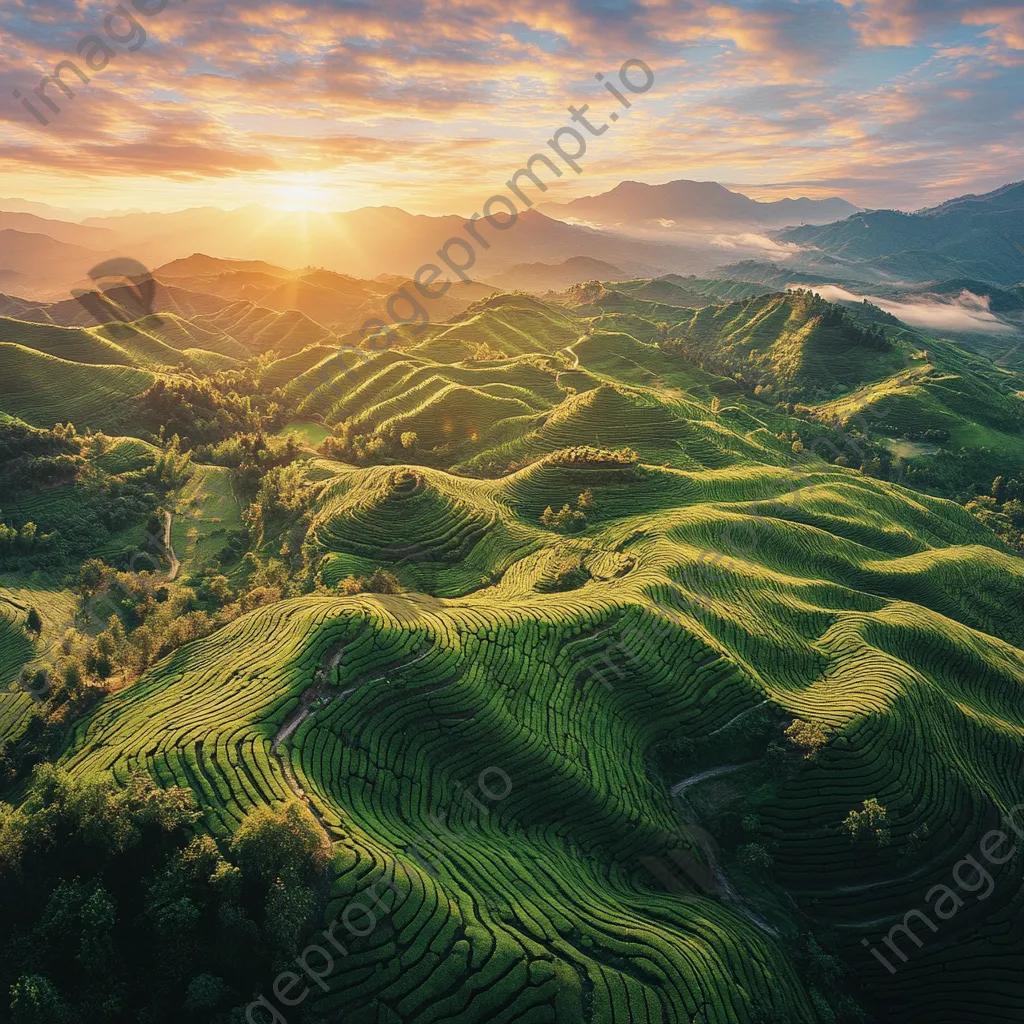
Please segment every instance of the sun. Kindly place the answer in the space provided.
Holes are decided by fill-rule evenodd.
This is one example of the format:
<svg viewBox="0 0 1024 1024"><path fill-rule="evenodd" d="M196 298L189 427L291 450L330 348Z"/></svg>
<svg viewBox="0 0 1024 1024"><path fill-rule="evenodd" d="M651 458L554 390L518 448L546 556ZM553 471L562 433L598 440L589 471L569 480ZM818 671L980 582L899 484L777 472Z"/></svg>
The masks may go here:
<svg viewBox="0 0 1024 1024"><path fill-rule="evenodd" d="M271 199L274 207L282 211L298 211L325 212L338 205L337 190L328 186L320 175L309 173L296 173L285 176L270 186Z"/></svg>

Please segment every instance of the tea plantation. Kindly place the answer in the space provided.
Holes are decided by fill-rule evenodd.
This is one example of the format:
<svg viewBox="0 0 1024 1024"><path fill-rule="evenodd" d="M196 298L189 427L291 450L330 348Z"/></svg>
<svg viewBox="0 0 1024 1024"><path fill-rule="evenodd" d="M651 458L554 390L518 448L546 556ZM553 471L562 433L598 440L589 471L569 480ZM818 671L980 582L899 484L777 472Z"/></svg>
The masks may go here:
<svg viewBox="0 0 1024 1024"><path fill-rule="evenodd" d="M127 615L160 618L159 603L210 621L162 647L71 715L62 710L48 755L75 780L148 780L189 791L200 815L194 827L226 852L258 811L300 801L330 844L330 865L292 943L273 957L274 971L300 971L293 1005L277 996L272 973L254 990L226 990L204 1020L282 1020L396 1024L859 1021L980 1022L1020 1020L1024 1009L1024 856L994 867L987 899L961 893L962 909L889 952L883 940L1024 797L1024 560L961 504L870 470L886 429L850 436L843 424L869 404L906 435L945 415L954 429L1000 430L1007 472L1015 471L1020 401L997 370L951 346L929 341L929 359L907 369L920 338L883 337L806 295L744 296L730 302L664 282L632 283L554 304L523 295L497 296L382 353L341 352L320 340L231 380L253 410L260 392L290 417L330 429L317 454L249 426L193 448L190 475L163 496L184 581L142 584ZM81 481L60 494L71 510L91 474L151 473L168 440L130 422L152 381L185 372L65 357L25 340L0 345L0 408L39 425L118 426ZM0 603L0 680L8 685L39 653L14 610ZM0 735L16 738L28 715L57 715L16 692L0 697ZM885 821L865 839L845 824L873 800ZM14 807L25 797L29 768L13 769L3 796ZM813 453L820 437L846 454L826 460ZM792 723L807 723L819 739L802 747ZM207 325L221 359L242 359ZM892 975L869 953L864 940L897 963Z"/></svg>

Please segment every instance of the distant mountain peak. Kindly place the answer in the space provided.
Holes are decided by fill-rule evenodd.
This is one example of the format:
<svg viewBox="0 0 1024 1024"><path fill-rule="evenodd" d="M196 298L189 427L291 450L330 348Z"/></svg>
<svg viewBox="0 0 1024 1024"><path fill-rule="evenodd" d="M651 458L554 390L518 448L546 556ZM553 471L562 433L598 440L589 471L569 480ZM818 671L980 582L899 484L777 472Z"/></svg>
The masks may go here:
<svg viewBox="0 0 1024 1024"><path fill-rule="evenodd" d="M550 203L541 207L542 213L555 218L573 218L601 225L641 228L657 225L664 227L720 227L732 225L746 225L764 228L778 228L800 223L824 224L845 218L859 211L857 207L840 198L815 200L804 197L761 202L734 191L717 182L680 179L656 185L626 180L602 195L584 197L565 204Z"/></svg>

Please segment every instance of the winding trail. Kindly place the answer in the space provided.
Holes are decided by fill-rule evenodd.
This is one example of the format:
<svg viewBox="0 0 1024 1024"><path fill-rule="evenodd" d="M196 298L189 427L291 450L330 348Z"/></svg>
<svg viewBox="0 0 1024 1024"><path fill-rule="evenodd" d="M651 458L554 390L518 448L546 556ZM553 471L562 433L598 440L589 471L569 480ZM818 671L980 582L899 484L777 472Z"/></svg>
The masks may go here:
<svg viewBox="0 0 1024 1024"><path fill-rule="evenodd" d="M326 686L330 673L338 666L344 650L344 645L337 645L327 653L315 673L313 685L304 690L300 696L300 705L278 730L272 745L272 752L277 753L279 745L291 736L297 729L316 709L316 704L344 698L354 692L355 687L332 696L327 691Z"/></svg>
<svg viewBox="0 0 1024 1024"><path fill-rule="evenodd" d="M168 576L168 581L173 582L176 578L180 568L180 564L174 552L171 542L172 513L165 510L165 516L164 537L163 541L165 552L169 558L170 564Z"/></svg>
<svg viewBox="0 0 1024 1024"><path fill-rule="evenodd" d="M730 883L722 868L717 855L717 845L701 824L693 810L686 805L682 795L690 788L709 779L734 773L760 763L755 761L730 764L706 770L689 777L672 786L670 791L682 819L704 855L717 883L721 897L736 906L739 911L761 930L778 938L780 933L753 911Z"/></svg>
<svg viewBox="0 0 1024 1024"><path fill-rule="evenodd" d="M275 735L270 751L277 759L289 787L298 798L303 800L315 816L324 824L322 817L296 779L288 757L279 750L281 744L288 740L304 722L320 708L345 699L362 687L387 680L391 672L408 667L426 658L433 651L433 645L428 644L422 654L408 661L399 661L391 666L388 673L365 682L360 682L338 693L330 684L330 675L340 662L346 645L341 643L328 650L314 674L313 683L301 693L299 706L285 721Z"/></svg>
<svg viewBox="0 0 1024 1024"><path fill-rule="evenodd" d="M754 765L757 761L752 761L721 766L704 771L687 778L672 786L670 791L674 799L678 799L686 790L699 783L715 777L732 773Z"/></svg>
<svg viewBox="0 0 1024 1024"><path fill-rule="evenodd" d="M717 735L741 719L769 703L767 698L760 703L739 713L720 727L707 734L708 737Z"/></svg>

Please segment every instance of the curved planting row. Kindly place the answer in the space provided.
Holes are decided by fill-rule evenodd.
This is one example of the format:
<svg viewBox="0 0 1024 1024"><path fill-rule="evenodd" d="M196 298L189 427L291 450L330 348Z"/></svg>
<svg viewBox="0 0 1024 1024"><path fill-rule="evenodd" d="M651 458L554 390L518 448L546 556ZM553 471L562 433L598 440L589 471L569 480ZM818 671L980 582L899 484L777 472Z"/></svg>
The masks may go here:
<svg viewBox="0 0 1024 1024"><path fill-rule="evenodd" d="M1014 617L1000 612L1021 598L1024 573L961 509L806 459L754 465L760 444L637 388L600 388L568 399L519 450L534 455L575 448L498 480L461 480L437 470L316 464L321 489L311 536L338 569L396 562L410 593L341 599L313 595L261 608L154 666L136 685L106 698L76 729L64 760L77 772L149 773L193 789L215 834L226 838L253 807L301 796L323 825L336 854L324 922L341 919L347 955L335 957L326 992L315 991L317 1014L360 1022L753 1022L766 1016L800 1023L823 1019L820 989L794 936L832 933L850 964L863 960L862 987L899 1021L938 1020L1004 1019L1019 945L1020 858L993 873L993 893L926 935L893 982L860 943L879 942L1021 797L1012 792L1024 769L1024 669ZM659 870L685 854L707 867L708 847L683 823L670 791L750 762L719 822L727 887L683 898ZM873 798L887 808L889 843L850 840L842 822ZM574 502L590 489L581 536L567 538L537 521L546 506ZM740 864L730 829L769 854L771 877L755 882ZM819 724L818 756L805 759L782 732L796 718ZM390 352L355 379L391 389L407 372ZM584 450L640 448L640 459L584 454ZM369 886L380 899L373 929L365 925ZM331 377L324 403L344 393Z"/></svg>
<svg viewBox="0 0 1024 1024"><path fill-rule="evenodd" d="M360 485L322 507L311 529L311 536L321 548L392 562L408 559L423 562L455 562L465 557L495 523L496 512L488 513L469 501L461 501L435 487L422 476L411 470L379 471Z"/></svg>
<svg viewBox="0 0 1024 1024"><path fill-rule="evenodd" d="M77 427L114 430L132 398L146 390L155 380L153 373L127 366L91 365L63 360L16 344L0 343L0 408L35 426L51 427L58 422L74 422Z"/></svg>

